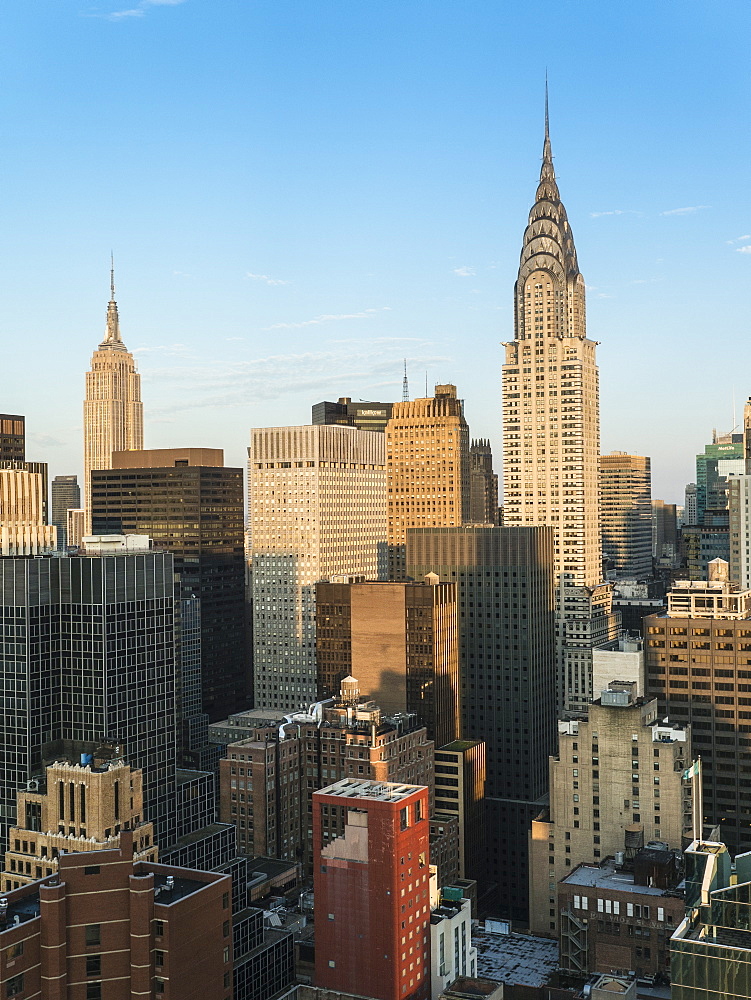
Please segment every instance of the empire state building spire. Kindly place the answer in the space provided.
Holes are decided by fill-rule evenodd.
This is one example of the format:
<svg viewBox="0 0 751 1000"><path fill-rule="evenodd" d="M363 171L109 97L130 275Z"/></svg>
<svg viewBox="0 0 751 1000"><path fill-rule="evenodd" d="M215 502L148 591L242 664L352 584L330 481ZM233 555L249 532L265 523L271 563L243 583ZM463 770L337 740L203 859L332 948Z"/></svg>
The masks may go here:
<svg viewBox="0 0 751 1000"><path fill-rule="evenodd" d="M84 501L86 512L86 533L90 534L92 529L91 488L91 470L112 468L112 452L143 448L143 410L140 392L140 378L133 357L121 339L117 304L115 300L114 263L111 259L110 280L110 298L107 309L105 337L93 353L90 370L86 375L86 396L84 404Z"/></svg>

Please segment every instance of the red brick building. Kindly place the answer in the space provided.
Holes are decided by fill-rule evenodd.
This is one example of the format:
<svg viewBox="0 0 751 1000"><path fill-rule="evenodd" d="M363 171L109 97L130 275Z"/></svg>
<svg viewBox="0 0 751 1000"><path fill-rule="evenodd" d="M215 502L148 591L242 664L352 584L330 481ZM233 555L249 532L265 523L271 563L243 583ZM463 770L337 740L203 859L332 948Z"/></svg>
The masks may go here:
<svg viewBox="0 0 751 1000"><path fill-rule="evenodd" d="M119 849L60 855L58 874L6 893L0 901L0 996L31 1000L129 1000L136 997L152 1000L232 1000L231 877L133 860L132 832L121 831Z"/></svg>
<svg viewBox="0 0 751 1000"><path fill-rule="evenodd" d="M337 991L362 994L381 1000L425 1000L430 994L429 926L430 922L428 788L420 786L345 779L313 794L314 884L316 911L315 950L315 985Z"/></svg>

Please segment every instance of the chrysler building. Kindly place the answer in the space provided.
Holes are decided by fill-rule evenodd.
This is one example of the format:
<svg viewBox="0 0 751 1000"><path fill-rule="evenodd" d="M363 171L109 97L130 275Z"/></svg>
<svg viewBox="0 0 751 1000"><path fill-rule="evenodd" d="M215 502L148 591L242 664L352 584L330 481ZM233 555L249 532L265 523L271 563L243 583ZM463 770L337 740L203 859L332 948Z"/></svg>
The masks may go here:
<svg viewBox="0 0 751 1000"><path fill-rule="evenodd" d="M592 649L617 637L619 616L613 614L611 588L603 582L599 506L599 392L595 342L586 338L585 283L579 270L573 236L554 175L546 95L545 133L540 181L524 235L515 294L515 340L505 344L506 362L503 367L504 491L504 525L550 525L556 529L555 570L558 587L559 708L583 708L593 696L591 688Z"/></svg>
<svg viewBox="0 0 751 1000"><path fill-rule="evenodd" d="M91 470L111 468L113 451L143 449L143 411L140 393L140 379L133 356L126 348L120 336L118 311L115 299L114 270L112 266L111 273L111 295L107 311L105 338L92 355L91 370L86 373L86 395L84 405L84 500L86 515L85 534L91 534Z"/></svg>

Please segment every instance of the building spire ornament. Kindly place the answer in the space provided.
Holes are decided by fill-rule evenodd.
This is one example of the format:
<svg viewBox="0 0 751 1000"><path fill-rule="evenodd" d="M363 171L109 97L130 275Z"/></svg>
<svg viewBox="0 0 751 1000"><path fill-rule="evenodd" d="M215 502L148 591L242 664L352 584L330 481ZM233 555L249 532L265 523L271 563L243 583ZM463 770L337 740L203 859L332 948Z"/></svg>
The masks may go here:
<svg viewBox="0 0 751 1000"><path fill-rule="evenodd" d="M106 322L106 332L104 341L100 345L100 347L113 347L117 349L125 350L125 346L122 341L119 326L119 318L117 306L115 299L114 262L114 256L111 251L110 288L110 299L108 304Z"/></svg>

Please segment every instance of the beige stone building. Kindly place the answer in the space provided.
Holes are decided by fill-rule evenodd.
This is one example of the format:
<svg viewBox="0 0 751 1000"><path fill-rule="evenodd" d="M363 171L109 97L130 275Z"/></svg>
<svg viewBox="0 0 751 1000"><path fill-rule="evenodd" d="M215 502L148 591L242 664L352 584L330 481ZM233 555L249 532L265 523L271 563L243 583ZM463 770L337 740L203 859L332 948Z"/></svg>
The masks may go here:
<svg viewBox="0 0 751 1000"><path fill-rule="evenodd" d="M111 469L113 452L143 448L143 410L140 391L140 379L133 356L126 348L121 338L117 305L115 300L114 271L111 271L111 297L108 305L105 337L93 354L90 371L86 375L86 396L84 404L84 484L85 534L91 534L91 469Z"/></svg>
<svg viewBox="0 0 751 1000"><path fill-rule="evenodd" d="M385 714L413 712L438 747L457 739L460 733L459 646L456 583L442 583L435 574L426 576L424 582L393 582L319 583L316 587L316 650L318 693L321 698L335 695L343 678L351 674L357 678L362 693L376 702Z"/></svg>
<svg viewBox="0 0 751 1000"><path fill-rule="evenodd" d="M435 397L395 403L386 431L388 486L389 579L402 580L406 574L406 544L408 528L423 527L458 526L468 521L470 514L470 452L469 430L463 412L463 402L457 398L455 385L435 385Z"/></svg>
<svg viewBox="0 0 751 1000"><path fill-rule="evenodd" d="M559 723L559 753L550 759L550 807L533 823L530 838L530 926L532 933L555 937L558 931L557 884L579 864L596 864L605 858L632 854L651 841L659 841L674 849L682 849L682 838L691 834L691 786L683 780L683 771L691 764L691 728L660 719L656 700L634 699L635 685L612 683L601 699L589 705L588 717Z"/></svg>
<svg viewBox="0 0 751 1000"><path fill-rule="evenodd" d="M18 824L9 830L9 845L1 878L4 893L56 872L60 854L115 849L119 846L121 830L130 830L133 836L134 859L141 861L157 861L158 852L152 824L144 819L143 806L142 773L119 760L98 759L79 764L59 760L46 768L41 784L34 780L17 797Z"/></svg>
<svg viewBox="0 0 751 1000"><path fill-rule="evenodd" d="M524 235L515 294L514 340L505 344L506 356L503 368L504 525L549 525L556 529L555 560L558 607L558 694L560 707L581 709L591 698L591 648L617 637L617 616L613 617L611 590L602 587L602 570L599 499L599 387L595 342L586 338L585 281L579 270L572 232L556 181L546 113L543 163L535 200ZM582 628L582 617L602 619ZM571 619L578 623L567 629Z"/></svg>
<svg viewBox="0 0 751 1000"><path fill-rule="evenodd" d="M386 562L386 498L385 441L383 433L336 425L313 425L253 429L249 451L249 520L252 567L254 678L255 706L296 711L316 699L315 628L315 583L337 576L356 575L369 579L384 579Z"/></svg>
<svg viewBox="0 0 751 1000"><path fill-rule="evenodd" d="M55 527L44 523L43 483L41 474L18 469L0 469L0 556L19 556L32 555L53 551L56 547L57 532Z"/></svg>

